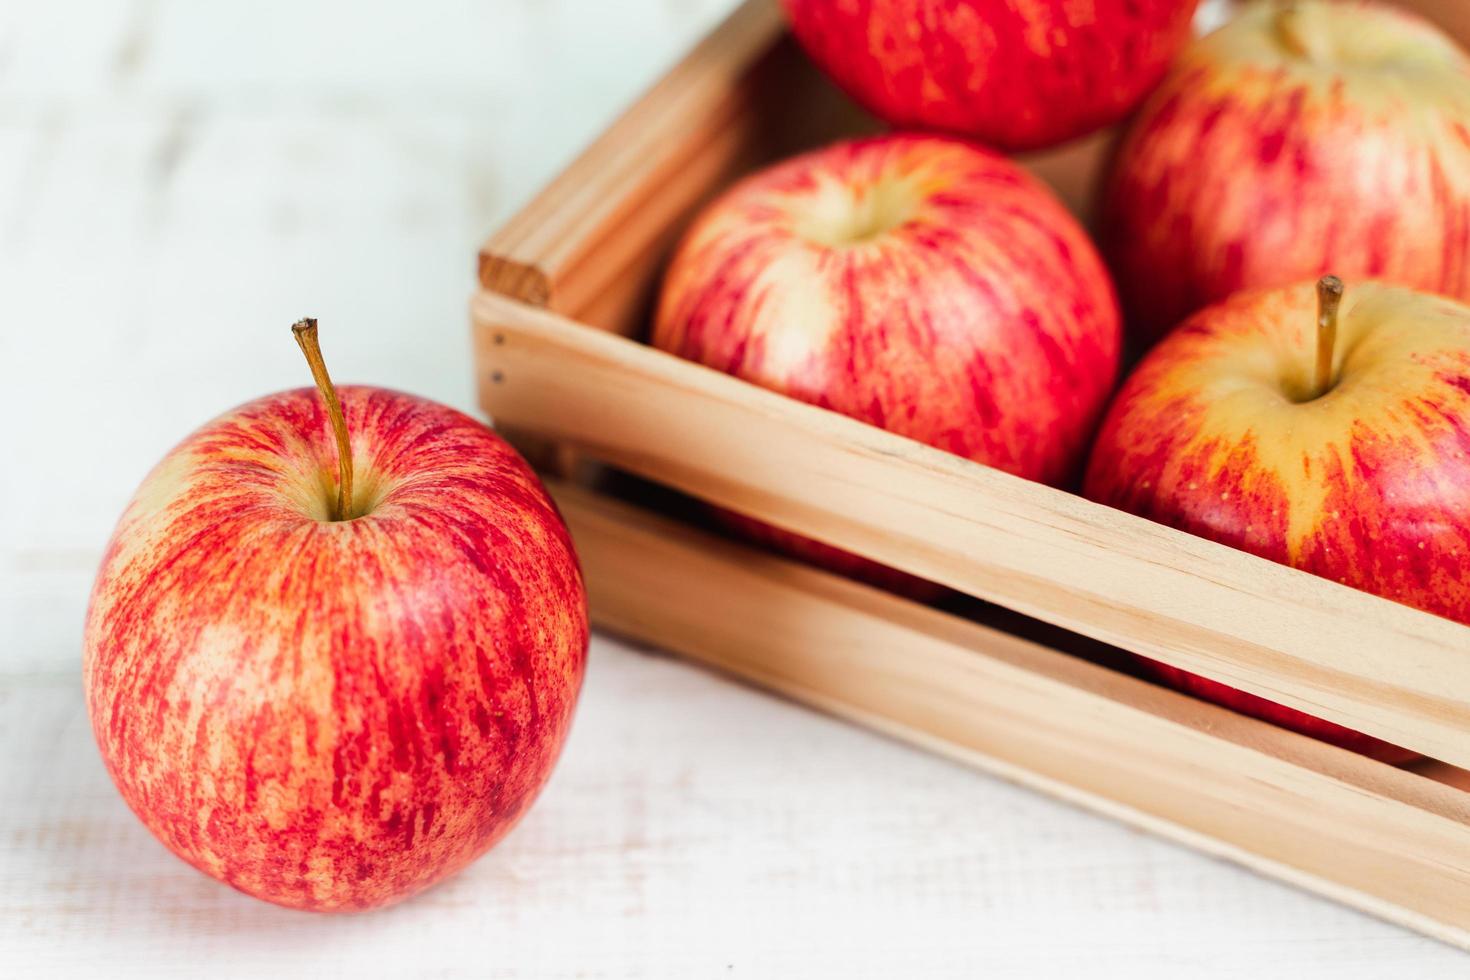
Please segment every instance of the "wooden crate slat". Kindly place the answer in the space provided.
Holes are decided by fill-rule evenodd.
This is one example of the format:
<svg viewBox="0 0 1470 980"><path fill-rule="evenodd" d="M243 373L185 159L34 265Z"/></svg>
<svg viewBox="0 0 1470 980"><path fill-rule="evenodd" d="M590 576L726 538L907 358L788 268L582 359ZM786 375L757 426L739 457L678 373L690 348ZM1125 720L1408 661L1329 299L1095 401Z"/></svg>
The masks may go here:
<svg viewBox="0 0 1470 980"><path fill-rule="evenodd" d="M481 251L479 273L481 285L536 305L547 305L571 314L614 281L627 262L644 253L671 221L750 160L749 133L730 129L733 120L755 117L754 89L745 75L783 34L783 18L775 0L748 0L637 102L560 175L487 241ZM601 245L606 247L591 264L586 261ZM639 223L637 227L623 227L630 217Z"/></svg>
<svg viewBox="0 0 1470 980"><path fill-rule="evenodd" d="M806 405L641 345L484 292L473 301L481 369L500 379L482 386L482 403L494 418L567 444L655 481L824 540L1039 619L1196 672L1466 768L1470 766L1470 629L971 462L827 411Z"/></svg>

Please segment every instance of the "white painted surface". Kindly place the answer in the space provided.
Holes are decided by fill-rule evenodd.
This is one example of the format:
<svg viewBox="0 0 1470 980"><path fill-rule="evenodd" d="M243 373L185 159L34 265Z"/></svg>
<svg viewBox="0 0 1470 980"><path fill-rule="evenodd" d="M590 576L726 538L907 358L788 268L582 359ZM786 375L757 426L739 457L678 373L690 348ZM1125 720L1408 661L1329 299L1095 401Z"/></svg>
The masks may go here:
<svg viewBox="0 0 1470 980"><path fill-rule="evenodd" d="M194 425L246 398L308 380L286 326L304 312L321 316L327 352L337 377L403 387L472 409L465 306L475 243L728 6L729 0L417 0L411 3L12 2L0 5L0 465L0 976L946 976L1461 976L1470 962L1456 951L672 662L598 638L573 740L545 796L512 837L468 872L417 900L384 913L335 919L285 912L233 893L174 860L130 815L108 782L92 743L79 690L79 632L92 571L113 520L147 467Z"/></svg>

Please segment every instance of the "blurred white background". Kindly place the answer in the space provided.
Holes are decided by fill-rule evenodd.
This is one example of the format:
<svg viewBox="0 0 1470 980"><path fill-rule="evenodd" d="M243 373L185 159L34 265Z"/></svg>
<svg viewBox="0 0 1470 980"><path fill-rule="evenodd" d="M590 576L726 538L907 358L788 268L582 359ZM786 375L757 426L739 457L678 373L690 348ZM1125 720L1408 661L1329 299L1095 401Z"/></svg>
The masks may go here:
<svg viewBox="0 0 1470 980"><path fill-rule="evenodd" d="M465 309L477 243L732 5L731 0L417 0L411 3L6 0L0 7L0 520L0 975L526 976L1236 976L1355 977L1464 975L1459 952L672 662L599 637L570 749L541 802L506 843L456 880L385 914L331 919L281 911L236 894L178 863L130 816L107 780L92 744L79 690L80 630L90 579L113 522L144 472L191 428L244 399L309 381L287 327L299 315L318 315L335 377L403 388L473 411Z"/></svg>

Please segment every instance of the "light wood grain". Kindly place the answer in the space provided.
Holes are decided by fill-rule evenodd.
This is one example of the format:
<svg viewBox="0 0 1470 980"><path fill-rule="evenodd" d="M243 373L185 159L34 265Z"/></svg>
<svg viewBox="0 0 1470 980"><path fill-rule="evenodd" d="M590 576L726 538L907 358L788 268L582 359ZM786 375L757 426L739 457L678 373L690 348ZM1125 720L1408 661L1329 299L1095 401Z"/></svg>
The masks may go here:
<svg viewBox="0 0 1470 980"><path fill-rule="evenodd" d="M541 193L496 232L481 251L480 278L482 285L535 305L548 305L573 315L586 314L586 304L606 287L617 287L620 276L670 233L669 226L721 183L752 164L752 126L759 116L752 101L760 86L749 76L783 33L782 16L775 0L753 0L745 3L621 117ZM598 325L627 326L628 297L624 291L621 305L596 311Z"/></svg>
<svg viewBox="0 0 1470 980"><path fill-rule="evenodd" d="M1120 647L1179 666L1462 766L1470 766L1470 629L983 466L824 410L811 407L647 347L496 296L482 293L473 304L482 367L501 379L484 387L485 406L496 418L529 428L643 476Z"/></svg>
<svg viewBox="0 0 1470 980"><path fill-rule="evenodd" d="M587 325L630 336L641 332L655 295L663 263L692 215L737 177L785 154L875 125L813 68L788 35L776 0L747 0L642 96L560 174L488 239L479 253L479 281L483 288L561 312ZM570 478L587 464L575 451L507 421L500 424L501 432L543 471Z"/></svg>
<svg viewBox="0 0 1470 980"><path fill-rule="evenodd" d="M588 571L594 619L603 627L661 645L845 718L1258 869L1455 943L1470 946L1470 812L1464 792L1178 694L998 631L702 533L568 484L555 489Z"/></svg>

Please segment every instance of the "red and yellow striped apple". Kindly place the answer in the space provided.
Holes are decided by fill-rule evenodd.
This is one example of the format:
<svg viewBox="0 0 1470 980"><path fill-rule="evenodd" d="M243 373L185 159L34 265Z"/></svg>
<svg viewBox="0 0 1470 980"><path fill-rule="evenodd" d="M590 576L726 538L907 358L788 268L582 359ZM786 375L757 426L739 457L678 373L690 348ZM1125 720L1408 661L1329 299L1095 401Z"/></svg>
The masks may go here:
<svg viewBox="0 0 1470 980"><path fill-rule="evenodd" d="M1296 4L1253 3L1229 24L1188 48L1131 125L1111 167L1102 210L1103 249L1116 274L1131 329L1150 343L1189 314L1240 289L1283 285L1332 273L1351 278L1372 278L1470 300L1470 57L1437 28L1400 9L1370 3L1300 0Z"/></svg>
<svg viewBox="0 0 1470 980"><path fill-rule="evenodd" d="M652 336L655 346L779 392L1031 479L1062 484L1079 475L1085 447L1117 375L1121 328L1111 281L1085 233L1047 190L1012 163L972 144L937 136L892 135L842 143L783 162L736 185L699 217L677 251L667 274ZM748 522L745 528L806 557L885 583L893 580L872 564Z"/></svg>
<svg viewBox="0 0 1470 980"><path fill-rule="evenodd" d="M1188 39L1196 0L892 0L783 0L793 31L812 59L843 89L875 115L899 127L940 131L974 138L1007 150L1039 149L1082 135L1123 119L1163 77L1170 61Z"/></svg>
<svg viewBox="0 0 1470 980"><path fill-rule="evenodd" d="M1332 280L1324 280L1321 322L1312 284L1244 292L1189 319L1148 354L1122 387L1098 435L1084 491L1094 500L1458 621L1470 623L1470 308L1445 298L1370 282L1350 283L1334 328ZM1329 741L1388 759L1406 758L1404 750L1211 681L1158 665L1166 678L1192 692Z"/></svg>
<svg viewBox="0 0 1470 980"><path fill-rule="evenodd" d="M379 388L347 387L337 396L320 368L329 407L310 389L283 392L249 403L205 425L173 450L147 478L124 514L104 557L86 622L84 680L94 732L109 772L131 808L163 843L195 867L257 897L288 906L321 910L363 909L405 898L463 867L504 835L537 795L561 749L581 682L588 639L584 589L569 535L541 484L511 448L482 424L439 404ZM351 446L338 467L331 448L334 432Z"/></svg>

